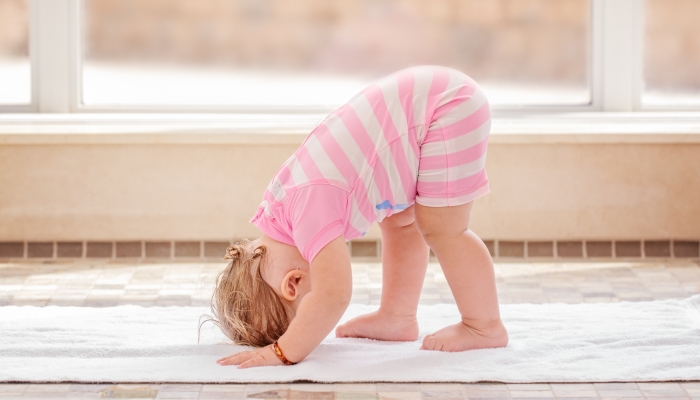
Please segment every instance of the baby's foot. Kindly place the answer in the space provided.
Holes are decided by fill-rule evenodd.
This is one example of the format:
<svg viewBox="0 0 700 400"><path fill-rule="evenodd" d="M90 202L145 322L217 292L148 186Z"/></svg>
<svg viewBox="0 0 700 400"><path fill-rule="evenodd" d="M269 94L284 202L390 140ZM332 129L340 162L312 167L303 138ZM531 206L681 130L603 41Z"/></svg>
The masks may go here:
<svg viewBox="0 0 700 400"><path fill-rule="evenodd" d="M432 334L426 336L423 342L421 349L426 350L436 350L441 351L456 352L474 349L506 347L508 340L508 334L501 320L499 319L492 322L477 325L473 323L469 325L464 321L444 328Z"/></svg>
<svg viewBox="0 0 700 400"><path fill-rule="evenodd" d="M336 337L342 338L343 337L366 338L389 341L412 341L417 339L419 331L417 319L415 315L398 315L382 312L381 309L377 311L357 317L336 328Z"/></svg>

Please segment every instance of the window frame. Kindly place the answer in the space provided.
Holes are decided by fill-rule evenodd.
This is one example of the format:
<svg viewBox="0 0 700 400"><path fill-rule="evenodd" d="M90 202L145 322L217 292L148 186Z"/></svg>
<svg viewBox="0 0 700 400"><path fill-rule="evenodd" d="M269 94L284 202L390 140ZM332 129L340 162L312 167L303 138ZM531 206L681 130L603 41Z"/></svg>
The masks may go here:
<svg viewBox="0 0 700 400"><path fill-rule="evenodd" d="M81 102L82 84L82 20L83 0L30 0L30 22L31 103L27 105L0 105L0 113L18 112L53 113L220 113L246 114L315 114L333 111L326 107L224 106L86 106ZM643 77L643 62L642 55L644 2L640 0L590 0L590 33L589 86L591 103L579 105L524 105L494 106L494 115L518 115L534 113L623 112L650 111L699 111L700 107L690 105L684 106L642 105Z"/></svg>

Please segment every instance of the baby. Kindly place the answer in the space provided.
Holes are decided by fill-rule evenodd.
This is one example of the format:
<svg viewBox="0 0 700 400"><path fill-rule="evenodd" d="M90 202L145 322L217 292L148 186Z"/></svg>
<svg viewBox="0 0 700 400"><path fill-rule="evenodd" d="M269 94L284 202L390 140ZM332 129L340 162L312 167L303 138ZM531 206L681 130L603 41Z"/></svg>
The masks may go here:
<svg viewBox="0 0 700 400"><path fill-rule="evenodd" d="M421 349L457 352L472 349L505 347L509 337L500 317L493 264L485 244L468 228L473 200L490 192L484 165L490 126L490 109L484 93L472 79L458 71L434 65L404 69L372 84L325 118L275 174L252 221L264 234L260 239L237 242L227 249L228 267L218 275L211 308L222 331L237 344L260 347L219 359L218 364L246 367L300 363L334 329L348 306L352 295L352 271L346 241L364 236L375 220L381 229L383 277L381 304L377 311L351 320L335 329L336 336L408 342L418 339L419 329L416 314L431 248L436 255L456 301L462 320L424 337Z"/></svg>

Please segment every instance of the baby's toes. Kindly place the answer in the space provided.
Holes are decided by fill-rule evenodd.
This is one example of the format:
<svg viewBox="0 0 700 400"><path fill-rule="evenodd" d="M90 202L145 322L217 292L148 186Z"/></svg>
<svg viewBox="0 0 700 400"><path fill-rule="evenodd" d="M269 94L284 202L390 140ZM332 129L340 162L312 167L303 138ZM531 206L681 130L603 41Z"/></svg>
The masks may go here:
<svg viewBox="0 0 700 400"><path fill-rule="evenodd" d="M337 327L335 332L337 338L349 337L353 337L354 335L354 329L347 323Z"/></svg>
<svg viewBox="0 0 700 400"><path fill-rule="evenodd" d="M335 331L336 337L339 338L346 337L345 332L345 325L341 325L337 327Z"/></svg>
<svg viewBox="0 0 700 400"><path fill-rule="evenodd" d="M424 339L422 343L421 350L435 350L435 346L437 342L436 338L432 334L428 334Z"/></svg>

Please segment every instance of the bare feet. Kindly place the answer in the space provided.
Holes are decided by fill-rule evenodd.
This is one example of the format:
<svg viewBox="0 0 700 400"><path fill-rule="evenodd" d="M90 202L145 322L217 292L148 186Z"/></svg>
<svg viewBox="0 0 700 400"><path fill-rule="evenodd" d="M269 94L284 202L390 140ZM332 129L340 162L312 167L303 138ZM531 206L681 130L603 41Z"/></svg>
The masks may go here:
<svg viewBox="0 0 700 400"><path fill-rule="evenodd" d="M463 319L462 322L446 327L432 334L426 336L421 347L422 350L433 350L455 352L476 349L505 347L508 342L508 334L500 319L484 323L477 323Z"/></svg>
<svg viewBox="0 0 700 400"><path fill-rule="evenodd" d="M343 337L366 338L389 341L412 341L417 339L419 331L417 319L415 315L397 315L384 312L381 309L376 312L359 316L336 328L336 337Z"/></svg>

